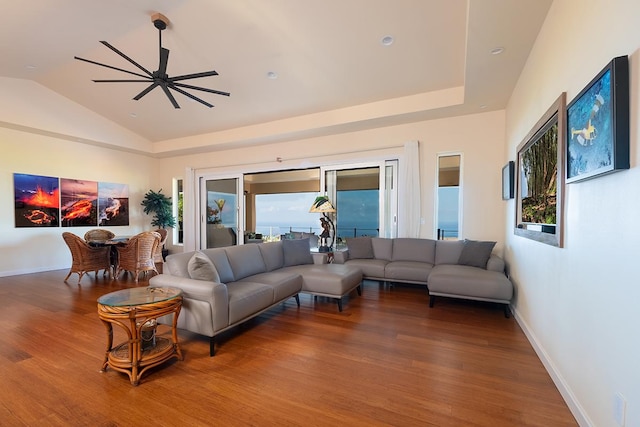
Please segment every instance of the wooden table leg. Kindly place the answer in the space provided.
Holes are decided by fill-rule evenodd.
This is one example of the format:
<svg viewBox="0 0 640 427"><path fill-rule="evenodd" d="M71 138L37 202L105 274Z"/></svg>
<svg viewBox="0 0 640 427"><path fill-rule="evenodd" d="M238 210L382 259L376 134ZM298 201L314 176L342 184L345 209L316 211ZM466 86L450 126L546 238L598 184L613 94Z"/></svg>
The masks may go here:
<svg viewBox="0 0 640 427"><path fill-rule="evenodd" d="M106 321L101 319L107 330L107 345L105 353L105 357L100 372L105 372L108 365L108 357L113 345L113 328L111 322Z"/></svg>

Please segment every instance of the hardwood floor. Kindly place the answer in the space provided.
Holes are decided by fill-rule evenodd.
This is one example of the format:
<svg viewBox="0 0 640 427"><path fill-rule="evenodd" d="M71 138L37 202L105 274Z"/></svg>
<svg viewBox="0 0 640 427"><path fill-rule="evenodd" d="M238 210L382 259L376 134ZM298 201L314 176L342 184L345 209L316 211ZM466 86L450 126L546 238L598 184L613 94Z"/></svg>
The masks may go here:
<svg viewBox="0 0 640 427"><path fill-rule="evenodd" d="M179 332L184 361L173 360L148 372L134 388L126 375L112 370L100 373L106 342L105 328L97 317L96 299L105 293L136 285L130 278L111 281L91 274L76 285L77 275L71 276L69 285L62 282L68 270L0 278L0 425L15 426L85 426L249 426L576 426L576 422L516 322L503 316L502 309L491 305L439 298L433 309L428 309L428 297L424 287L398 286L386 287L366 281L361 298L355 292L346 300L341 314L333 301L302 295L300 309L293 299L218 338L216 357L209 357L209 339L183 331ZM123 338L115 331L115 343ZM141 280L137 286L147 286L146 280Z"/></svg>

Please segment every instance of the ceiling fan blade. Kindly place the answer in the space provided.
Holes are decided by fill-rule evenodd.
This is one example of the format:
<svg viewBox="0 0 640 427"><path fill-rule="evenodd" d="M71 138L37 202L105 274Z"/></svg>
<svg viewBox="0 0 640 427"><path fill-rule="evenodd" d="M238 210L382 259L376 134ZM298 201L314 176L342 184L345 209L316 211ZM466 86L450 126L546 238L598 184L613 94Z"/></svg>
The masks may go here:
<svg viewBox="0 0 640 427"><path fill-rule="evenodd" d="M102 83L124 82L144 82L149 83L154 81L152 79L140 80L136 80L116 79L102 79L100 80L92 80L93 82Z"/></svg>
<svg viewBox="0 0 640 427"><path fill-rule="evenodd" d="M158 82L154 82L141 92L132 99L137 100L139 100L140 99L152 90L160 84Z"/></svg>
<svg viewBox="0 0 640 427"><path fill-rule="evenodd" d="M166 84L160 84L161 87L171 102L173 104L174 108L179 109L180 107L174 97L169 90Z"/></svg>
<svg viewBox="0 0 640 427"><path fill-rule="evenodd" d="M141 77L145 78L149 78L147 76L133 72L123 69L108 65L100 63L90 60L75 56L74 55L74 59L75 59L86 62L96 65L111 69L112 69L130 74Z"/></svg>
<svg viewBox="0 0 640 427"><path fill-rule="evenodd" d="M189 85L181 83L173 83L173 85L186 88L189 89L202 91L215 94L226 96L230 96L230 93L207 88Z"/></svg>
<svg viewBox="0 0 640 427"><path fill-rule="evenodd" d="M166 72L169 54L169 50L165 48L161 48L160 53L160 55L158 73L161 77L166 76Z"/></svg>
<svg viewBox="0 0 640 427"><path fill-rule="evenodd" d="M213 71L203 72L177 76L170 78L170 80L174 82L176 81L188 79L190 79L197 78L220 75L214 70Z"/></svg>
<svg viewBox="0 0 640 427"><path fill-rule="evenodd" d="M214 107L215 106L211 104L187 92L177 87L173 84L169 83L169 87L174 90L206 106L210 108Z"/></svg>
<svg viewBox="0 0 640 427"><path fill-rule="evenodd" d="M100 41L100 44L101 43L119 55L138 68L143 71L150 76L152 76L152 73L133 60L113 46L107 42L105 41Z"/></svg>

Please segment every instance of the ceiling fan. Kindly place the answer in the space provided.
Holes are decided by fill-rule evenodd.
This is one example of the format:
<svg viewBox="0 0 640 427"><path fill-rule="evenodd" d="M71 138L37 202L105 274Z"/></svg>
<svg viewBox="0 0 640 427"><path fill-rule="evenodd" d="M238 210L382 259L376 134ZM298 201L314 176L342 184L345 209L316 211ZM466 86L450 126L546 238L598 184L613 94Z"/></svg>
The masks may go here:
<svg viewBox="0 0 640 427"><path fill-rule="evenodd" d="M153 24L159 31L159 65L157 71L151 72L130 58L112 45L105 41L99 41L104 45L144 72L146 75L134 72L82 58L74 56L75 59L134 75L143 78L134 80L126 79L92 80L93 82L102 83L125 82L142 82L151 83L148 87L134 97L133 100L138 100L157 87L162 89L172 104L177 109L180 107L175 98L169 89L173 90L186 96L210 108L214 106L183 89L188 89L202 91L219 95L227 96L231 93L180 83L180 81L198 78L219 75L215 70L170 77L167 75L167 65L169 54L169 50L162 47L162 31L166 28L169 23L169 19L160 13L156 13L151 16Z"/></svg>

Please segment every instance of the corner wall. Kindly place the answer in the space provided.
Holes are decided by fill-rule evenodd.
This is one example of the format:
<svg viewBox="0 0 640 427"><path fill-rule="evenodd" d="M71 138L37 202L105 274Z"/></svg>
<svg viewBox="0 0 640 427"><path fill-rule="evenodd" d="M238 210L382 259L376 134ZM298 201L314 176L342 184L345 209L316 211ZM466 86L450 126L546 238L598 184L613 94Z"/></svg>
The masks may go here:
<svg viewBox="0 0 640 427"><path fill-rule="evenodd" d="M515 201L508 202L506 212L506 257L516 289L515 314L581 425L617 426L614 417L614 395L620 392L626 400L626 426L640 426L640 341L638 337L640 288L637 271L640 233L638 227L640 177L638 151L640 60L640 27L636 24L640 11L640 2L619 0L555 0L510 101L506 114L507 159L516 160L516 147L561 92L567 91L567 103L615 56L630 54L631 101L631 169L587 181L565 185L565 247L560 249L513 235Z"/></svg>

